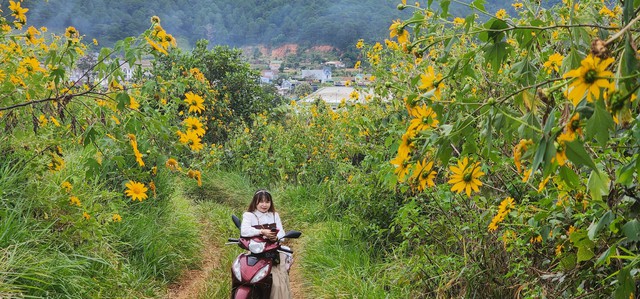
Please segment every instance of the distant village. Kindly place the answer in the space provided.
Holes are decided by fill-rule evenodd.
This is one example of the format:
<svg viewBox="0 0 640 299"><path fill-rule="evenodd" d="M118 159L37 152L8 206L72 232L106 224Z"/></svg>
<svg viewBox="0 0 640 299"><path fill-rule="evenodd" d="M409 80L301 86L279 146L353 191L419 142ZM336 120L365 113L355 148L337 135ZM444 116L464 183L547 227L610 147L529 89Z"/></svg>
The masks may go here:
<svg viewBox="0 0 640 299"><path fill-rule="evenodd" d="M361 69L349 68L341 61L327 61L320 64L308 65L295 68L284 67L282 60L271 60L266 64L251 64L253 68L260 70L260 83L274 85L279 94L287 99L302 102L312 102L318 99L324 100L335 110L343 100L363 101L368 93L366 86L371 82L371 75L362 73ZM127 62L120 66L124 75L124 79L128 81L133 79L136 72L144 72L151 67L151 62L147 60L142 60L132 67ZM70 75L70 80L74 81L81 80L97 80L87 73L81 61ZM353 93L357 86L359 90L359 99L353 99ZM107 82L100 83L105 87ZM92 60L88 55L85 59ZM90 65L91 61L85 62Z"/></svg>
<svg viewBox="0 0 640 299"><path fill-rule="evenodd" d="M276 87L279 94L289 99L305 102L312 102L317 99L321 99L328 103L335 110L342 100L349 100L356 87L358 87L362 90L368 90L365 88L371 81L371 75L363 73L359 69L351 68L346 68L345 63L338 61L330 61L324 62L320 68L306 69L293 69L282 67L282 61L274 60L269 63L268 69L261 70L260 81L265 84L272 84ZM311 88L308 93L302 94L297 93L297 87L304 84ZM360 92L358 101L363 101L368 92ZM334 73L339 73L340 75L334 77Z"/></svg>

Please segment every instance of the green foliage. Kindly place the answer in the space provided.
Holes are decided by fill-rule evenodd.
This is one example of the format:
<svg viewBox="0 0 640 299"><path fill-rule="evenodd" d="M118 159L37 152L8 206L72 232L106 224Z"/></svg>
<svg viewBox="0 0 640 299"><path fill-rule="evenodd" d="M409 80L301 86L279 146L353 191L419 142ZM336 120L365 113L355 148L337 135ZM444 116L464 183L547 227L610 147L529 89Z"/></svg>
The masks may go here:
<svg viewBox="0 0 640 299"><path fill-rule="evenodd" d="M203 113L204 118L210 120L207 132L203 139L208 142L216 144L221 144L225 142L229 132L237 128L244 129L245 123L250 123L251 115L269 111L274 107L281 103L282 99L268 86L259 84L259 73L241 59L241 51L224 46L215 46L211 50L207 49L208 42L204 40L199 40L192 52L174 51L169 55L160 59L154 66L154 74L169 82L176 81L181 82L181 89L175 90L167 90L169 98L180 97L186 92L192 92L205 95L207 108ZM201 80L195 84L188 84L184 77L197 77L195 69L203 74L206 80Z"/></svg>

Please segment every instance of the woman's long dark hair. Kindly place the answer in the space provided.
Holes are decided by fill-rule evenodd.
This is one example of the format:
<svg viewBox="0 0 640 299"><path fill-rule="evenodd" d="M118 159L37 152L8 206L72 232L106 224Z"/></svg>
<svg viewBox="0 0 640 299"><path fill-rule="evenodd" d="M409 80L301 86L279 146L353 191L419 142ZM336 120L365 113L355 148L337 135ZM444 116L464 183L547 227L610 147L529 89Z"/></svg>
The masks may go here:
<svg viewBox="0 0 640 299"><path fill-rule="evenodd" d="M257 208L258 203L262 201L270 202L271 203L270 207L268 211L270 212L274 212L275 214L275 209L271 194L265 189L261 189L256 191L250 204L248 208L248 212L252 212L256 210Z"/></svg>

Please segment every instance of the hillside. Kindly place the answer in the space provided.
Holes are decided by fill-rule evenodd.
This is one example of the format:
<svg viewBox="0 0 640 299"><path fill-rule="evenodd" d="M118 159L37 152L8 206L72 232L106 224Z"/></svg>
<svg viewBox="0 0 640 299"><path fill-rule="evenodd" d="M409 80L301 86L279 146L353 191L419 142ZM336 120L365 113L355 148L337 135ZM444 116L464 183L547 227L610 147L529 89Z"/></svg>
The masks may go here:
<svg viewBox="0 0 640 299"><path fill-rule="evenodd" d="M67 26L73 26L89 39L96 38L103 45L109 46L117 40L138 34L148 28L150 17L156 15L160 17L164 28L175 36L182 47L192 47L198 39L207 39L212 44L222 44L236 47L251 45L279 46L285 44L299 44L304 46L329 45L342 49L354 45L359 38L367 40L381 40L388 36L388 28L392 20L409 16L413 10L398 11L396 7L400 0L322 0L312 1L290 0L252 0L238 1L216 0L173 1L165 0L152 1L138 0L124 0L116 2L108 2L100 0L25 0L23 6L29 8L28 17L31 24L37 26L45 26L53 31L62 32ZM510 5L499 0L489 0L484 4L489 13L501 8L511 9ZM452 2L450 12L455 15L464 13L464 8ZM3 7L8 7L8 1L4 0L0 3ZM438 1L433 1L433 6L437 5Z"/></svg>
<svg viewBox="0 0 640 299"><path fill-rule="evenodd" d="M51 0L47 1L25 1L24 6L29 8L28 16L31 24L42 26L58 31L70 26L74 26L89 39L96 38L104 45L108 45L117 40L136 34L148 28L150 16L156 15L160 17L164 28L175 36L182 45L193 45L197 39L207 39L213 44L224 44L232 46L254 45L258 44L277 45L288 43L313 45L320 44L327 44L341 48L354 44L358 38L377 39L384 37L391 20L402 17L403 13L394 8L399 1L394 0L286 1L282 0L212 1L197 0L193 1L179 0L175 1L161 0L157 1L127 0L120 1L116 4L99 0Z"/></svg>

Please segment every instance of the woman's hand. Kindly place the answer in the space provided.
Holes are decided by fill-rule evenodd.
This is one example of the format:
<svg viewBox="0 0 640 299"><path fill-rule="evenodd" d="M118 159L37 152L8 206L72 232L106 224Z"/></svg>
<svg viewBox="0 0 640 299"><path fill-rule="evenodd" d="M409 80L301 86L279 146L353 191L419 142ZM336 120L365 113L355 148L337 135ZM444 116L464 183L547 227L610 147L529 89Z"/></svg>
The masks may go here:
<svg viewBox="0 0 640 299"><path fill-rule="evenodd" d="M261 235L262 235L271 241L275 242L276 240L277 242L277 233L268 229L261 229L260 231Z"/></svg>

